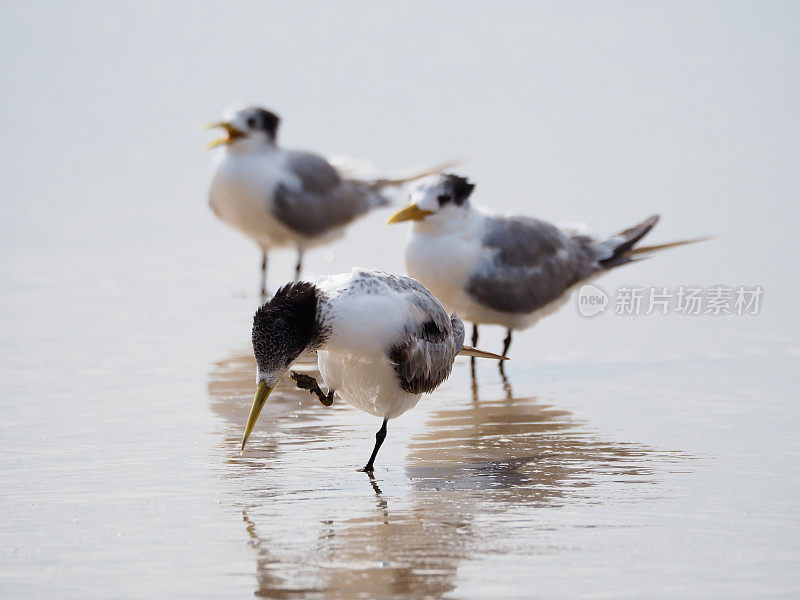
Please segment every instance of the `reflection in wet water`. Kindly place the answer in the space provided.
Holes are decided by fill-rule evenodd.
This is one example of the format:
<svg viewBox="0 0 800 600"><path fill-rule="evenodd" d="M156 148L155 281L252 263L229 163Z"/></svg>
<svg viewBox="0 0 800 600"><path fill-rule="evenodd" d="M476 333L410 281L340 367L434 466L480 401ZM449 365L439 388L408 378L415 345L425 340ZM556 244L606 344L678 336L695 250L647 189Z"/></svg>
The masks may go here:
<svg viewBox="0 0 800 600"><path fill-rule="evenodd" d="M481 401L477 376L472 375L472 403L462 403L430 414L425 433L417 437L411 445L408 474L438 488L446 487L462 491L491 489L493 502L527 502L537 504L554 504L562 496L592 485L597 474L646 480L650 473L645 461L650 450L629 444L603 442L587 435L569 412L538 402L536 397L515 397L507 376L502 375L504 396Z"/></svg>
<svg viewBox="0 0 800 600"><path fill-rule="evenodd" d="M601 503L604 496L593 491L605 482L653 484L653 463L677 459L636 445L603 441L569 413L531 397L515 397L510 380L504 377L500 389L495 382L482 387L473 376L471 393L460 395L455 387L437 392L428 412L418 410L410 419L398 419L390 430L394 453L404 438L408 443L403 470L378 470L376 479L353 471L374 428L348 425L360 413L338 402L327 409L305 391L296 390L287 377L273 393L254 434L252 448L242 457L236 452L253 391L255 366L249 351L241 351L218 363L210 376L209 389L212 409L220 418L222 463L218 475L234 483L231 503L241 506L245 532L256 553L257 596L275 598L352 598L358 596L388 598L441 598L457 589L459 566L480 554L510 552L517 538L531 540L554 525L540 511L558 509L574 503ZM313 357L306 357L297 368L314 371Z"/></svg>

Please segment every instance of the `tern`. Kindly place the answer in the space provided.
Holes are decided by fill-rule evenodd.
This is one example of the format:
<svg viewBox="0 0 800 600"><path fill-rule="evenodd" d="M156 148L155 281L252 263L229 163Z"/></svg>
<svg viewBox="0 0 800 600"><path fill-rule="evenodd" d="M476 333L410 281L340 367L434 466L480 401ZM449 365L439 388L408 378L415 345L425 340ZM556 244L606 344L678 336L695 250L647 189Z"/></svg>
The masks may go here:
<svg viewBox="0 0 800 600"><path fill-rule="evenodd" d="M304 251L309 248L329 243L343 236L347 226L370 211L391 203L382 191L440 171L453 164L445 165L406 177L392 179L362 180L349 177L319 155L303 151L285 150L277 145L277 136L280 119L274 112L258 107L249 107L224 114L224 119L208 127L224 129L224 136L208 144L207 148L220 148L215 157L214 171L210 185L209 204L217 217L255 242L262 249L261 294L265 299L268 255L269 250L289 247L297 249L296 282L300 277Z"/></svg>
<svg viewBox="0 0 800 600"><path fill-rule="evenodd" d="M476 186L465 178L450 174L443 174L416 187L411 194L411 204L390 218L389 224L411 220L414 224L405 255L408 274L427 286L445 306L473 323L472 346L478 343L478 324L496 324L506 327L502 356L507 356L513 331L528 328L566 303L573 289L616 267L645 258L655 251L709 239L700 238L644 247L636 246L658 222L659 216L655 215L611 237L600 239L565 229L531 217L494 215L471 205L469 198Z"/></svg>
<svg viewBox="0 0 800 600"><path fill-rule="evenodd" d="M382 419L372 454L362 471L372 472L376 456L386 436L388 420L399 416L416 406L422 394L434 391L449 375L457 355L500 359L500 356L464 345L464 324L456 314L448 314L440 302L417 280L373 270L355 269L349 273L327 277L316 283L302 281L284 285L255 313L252 331L253 350L257 366L257 387L242 442L242 453L264 405L279 379L302 353L316 350L320 374L329 391L325 394L314 377L292 371L291 376L299 387L317 396L323 405L330 406L336 396L356 407Z"/></svg>

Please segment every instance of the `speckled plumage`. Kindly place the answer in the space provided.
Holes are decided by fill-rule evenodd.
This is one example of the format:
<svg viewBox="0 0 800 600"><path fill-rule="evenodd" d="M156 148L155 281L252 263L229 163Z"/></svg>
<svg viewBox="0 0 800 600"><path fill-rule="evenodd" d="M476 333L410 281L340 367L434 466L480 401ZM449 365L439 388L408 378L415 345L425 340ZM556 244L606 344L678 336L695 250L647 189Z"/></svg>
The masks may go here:
<svg viewBox="0 0 800 600"><path fill-rule="evenodd" d="M438 300L423 286L415 280L378 271L355 269L351 273L325 278L317 284L300 282L284 286L255 313L253 328L253 346L260 377L267 377L269 385L274 385L273 374L285 371L296 357L306 350L317 350L323 379L343 399L368 412L387 418L398 416L416 404L421 394L433 391L449 376L456 356L463 346L465 326L456 315L448 315Z"/></svg>
<svg viewBox="0 0 800 600"><path fill-rule="evenodd" d="M307 348L314 348L323 343L329 330L325 323L320 320L318 313L320 306L320 291L310 282L296 282L281 287L270 300L261 306L254 315L252 333L252 345L259 371L274 372L288 368L295 359Z"/></svg>
<svg viewBox="0 0 800 600"><path fill-rule="evenodd" d="M257 391L243 442L243 448L267 396L298 355L306 350L316 350L320 373L329 390L325 394L314 379L304 374L292 373L297 386L316 395L325 406L331 405L335 395L359 409L384 419L376 437L376 444L364 470L371 471L377 453L386 436L388 420L399 416L415 406L423 393L432 392L450 375L456 357L463 347L464 325L455 314L449 315L438 300L416 280L373 270L355 269L349 273L324 278L315 284L304 282L286 285L256 312L253 329L253 344L257 365Z"/></svg>
<svg viewBox="0 0 800 600"><path fill-rule="evenodd" d="M320 284L329 300L334 325L328 351L321 361L330 364L337 362L336 368L328 369L333 376L341 368L345 379L348 371L356 378L364 378L365 374L358 372L365 359L370 360L375 378L392 382L379 384L380 392L367 391L371 386L362 381L357 388L344 382L342 392L344 399L358 407L380 416L397 416L415 404L421 394L431 392L449 376L456 356L463 346L464 330L461 320L455 315L448 315L438 300L417 280L372 270L355 269L349 274L326 279ZM340 320L347 320L349 332L336 331L341 327Z"/></svg>

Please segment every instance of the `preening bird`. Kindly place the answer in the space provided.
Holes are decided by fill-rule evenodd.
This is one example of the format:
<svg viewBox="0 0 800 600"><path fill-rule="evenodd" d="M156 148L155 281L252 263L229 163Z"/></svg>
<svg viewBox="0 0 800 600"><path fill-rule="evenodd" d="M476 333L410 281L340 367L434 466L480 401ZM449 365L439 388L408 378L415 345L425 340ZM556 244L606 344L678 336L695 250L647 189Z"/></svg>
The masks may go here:
<svg viewBox="0 0 800 600"><path fill-rule="evenodd" d="M655 251L708 239L702 238L644 247L635 245L659 222L658 214L604 240L558 228L554 225L531 217L494 215L470 204L470 197L475 186L466 179L446 173L416 187L411 196L412 203L389 219L389 223L415 221L406 250L406 264L408 273L429 288L448 309L473 322L472 346L477 345L479 324L503 325L507 330L502 355L507 356L512 337L512 331L529 327L567 302L573 289L616 267L644 258Z"/></svg>
<svg viewBox="0 0 800 600"><path fill-rule="evenodd" d="M357 408L383 419L373 451L363 471L371 472L378 451L386 436L387 422L416 406L422 394L432 392L450 375L457 354L499 359L498 355L480 351L464 345L464 326L458 316L448 314L438 300L416 280L378 271L355 269L350 273L328 277L316 283L296 282L284 286L255 313L252 334L253 349L257 366L257 388L242 442L242 452L259 415L272 389L298 356L307 351L317 350L319 371L329 391L324 393L314 378L300 373L291 373L298 386L316 395L324 405L330 405L336 395Z"/></svg>
<svg viewBox="0 0 800 600"><path fill-rule="evenodd" d="M262 249L261 284L262 299L266 294L268 252L273 249L296 248L298 256L294 280L300 277L303 254L306 249L333 241L343 236L347 226L373 209L389 204L389 199L382 194L384 190L442 170L446 165L407 177L367 181L347 177L323 157L309 152L286 150L278 146L277 139L280 118L272 112L258 107L250 107L225 114L223 120L208 126L222 128L225 133L223 137L209 144L209 148L220 147L216 156L209 196L210 205L216 216L254 241Z"/></svg>

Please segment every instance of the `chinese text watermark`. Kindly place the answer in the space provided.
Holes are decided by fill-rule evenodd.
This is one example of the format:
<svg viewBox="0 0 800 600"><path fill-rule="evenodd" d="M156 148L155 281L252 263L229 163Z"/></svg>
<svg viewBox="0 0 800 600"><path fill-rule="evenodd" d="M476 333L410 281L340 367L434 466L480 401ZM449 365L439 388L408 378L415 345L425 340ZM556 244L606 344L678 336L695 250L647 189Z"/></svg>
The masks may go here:
<svg viewBox="0 0 800 600"><path fill-rule="evenodd" d="M661 286L646 287L638 286L619 286L612 295L594 284L586 284L579 289L577 296L577 309L580 316L591 317L610 311L619 316L627 316L659 314L663 315L674 314L689 316L710 315L708 316L745 315L754 316L760 313L763 290L762 286L733 286L717 285L708 287L694 286L680 286L676 288Z"/></svg>

